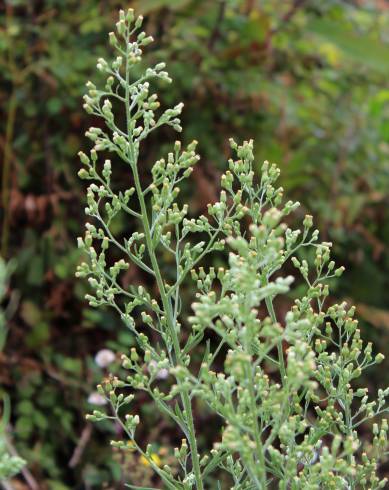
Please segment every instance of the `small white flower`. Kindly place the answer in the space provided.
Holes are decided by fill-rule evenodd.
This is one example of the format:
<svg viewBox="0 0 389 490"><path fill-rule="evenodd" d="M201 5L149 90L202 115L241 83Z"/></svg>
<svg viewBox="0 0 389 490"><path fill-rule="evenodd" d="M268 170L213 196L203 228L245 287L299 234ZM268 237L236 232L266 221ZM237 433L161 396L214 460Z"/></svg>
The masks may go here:
<svg viewBox="0 0 389 490"><path fill-rule="evenodd" d="M93 392L89 395L88 399L88 403L95 405L102 406L106 404L108 404L107 403L106 399L99 393L97 392Z"/></svg>
<svg viewBox="0 0 389 490"><path fill-rule="evenodd" d="M169 375L169 370L165 368L162 368L161 370L160 368L156 374L156 379L167 379L167 378ZM151 360L149 364L149 365L148 369L151 374L154 374L157 369L157 363L155 360Z"/></svg>
<svg viewBox="0 0 389 490"><path fill-rule="evenodd" d="M169 375L169 370L165 368L163 368L158 371L157 376L158 379L167 379Z"/></svg>
<svg viewBox="0 0 389 490"><path fill-rule="evenodd" d="M98 366L102 368L104 368L111 364L115 360L116 356L115 356L114 352L108 349L103 349L99 351L98 351L96 355L95 356L95 361Z"/></svg>

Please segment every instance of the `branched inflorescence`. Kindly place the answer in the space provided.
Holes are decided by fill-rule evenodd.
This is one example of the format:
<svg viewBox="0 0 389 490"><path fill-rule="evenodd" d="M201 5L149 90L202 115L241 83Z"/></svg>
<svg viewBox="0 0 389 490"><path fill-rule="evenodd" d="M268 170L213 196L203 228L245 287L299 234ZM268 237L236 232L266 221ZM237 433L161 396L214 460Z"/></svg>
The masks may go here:
<svg viewBox="0 0 389 490"><path fill-rule="evenodd" d="M80 177L89 181L86 213L91 219L84 238L78 241L90 260L81 264L76 275L87 278L94 293L87 296L91 306L112 306L137 339L137 347L122 358L122 365L129 373L125 380L112 377L98 387L111 406L112 412L95 411L88 417L95 421L111 419L120 425L129 440L111 442L122 450L138 450L168 489L216 488L219 475L227 473L231 489L330 489L383 488L386 483L377 475L378 461L387 448L387 418L374 425L371 443L362 444L357 428L373 417L386 413L389 389L379 391L377 400L370 400L366 388L354 388L354 382L366 368L383 360L383 355L372 355L372 346L362 342L353 309L344 303L325 306L329 293L328 280L343 273L330 258L331 243L320 243L310 215L305 216L302 229L291 230L284 219L300 205L290 201L283 203L283 189L276 186L280 170L266 161L256 176L252 140L239 145L230 141L235 158L228 161L228 169L221 178L220 201L209 205L207 216L189 217L188 205L178 203L179 183L189 177L198 159L195 141L183 149L178 141L169 154L155 163L151 170L151 183L144 185L138 173L142 142L157 128L166 124L181 132L180 118L182 103L159 114L158 96L150 91L153 80L171 81L162 62L145 70L141 77L133 81L133 68L141 62L142 48L153 40L140 30L142 18L120 11L117 33L108 36L119 56L110 63L100 58L96 67L109 77L102 91L89 81L84 109L104 121L105 129L91 127L86 134L95 144L89 156L80 152ZM152 446L142 447L135 438L140 415L129 413L129 408L138 390L148 393L156 407L176 425L183 438L181 447L174 449L178 467L160 466L152 456ZM222 434L210 450L198 447L193 410L196 398L221 418ZM285 315L272 306L277 297L287 295L294 279L281 273L287 261L299 271L307 287ZM127 166L133 185L120 192L112 182L111 160L100 163L99 153L110 152ZM125 240L116 238L111 224L117 215L125 213L138 223L138 230ZM139 267L157 289L140 285L122 286L121 274L130 267ZM214 253L228 252L228 265L217 269L201 267L204 258ZM189 316L183 303L182 286L192 280L198 289ZM160 257L171 255L175 269L165 278ZM109 267L107 251L112 248L123 257ZM305 248L315 254L313 268L302 258ZM168 378L161 384L161 371Z"/></svg>

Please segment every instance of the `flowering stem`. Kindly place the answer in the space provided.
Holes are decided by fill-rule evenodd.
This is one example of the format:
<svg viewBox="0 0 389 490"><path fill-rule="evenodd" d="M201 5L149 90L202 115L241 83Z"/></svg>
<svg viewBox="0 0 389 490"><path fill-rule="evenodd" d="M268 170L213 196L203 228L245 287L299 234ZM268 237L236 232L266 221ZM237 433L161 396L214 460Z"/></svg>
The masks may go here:
<svg viewBox="0 0 389 490"><path fill-rule="evenodd" d="M129 162L132 168L136 192L138 197L141 210L141 218L145 235L146 244L152 266L156 279L162 302L167 318L168 325L176 359L177 366L182 364L181 354L181 350L176 330L173 319L173 313L171 308L171 304L166 293L158 263L155 255L147 209L139 177L137 165L138 156L131 138L129 135ZM198 490L203 490L203 486L196 439L191 403L188 392L184 389L181 393L181 397L188 426L188 435L191 452L193 468L196 480L196 486ZM127 46L125 103L127 124L127 129L129 132L129 123L131 116L130 109L128 48Z"/></svg>
<svg viewBox="0 0 389 490"><path fill-rule="evenodd" d="M176 329L173 320L173 313L166 293L158 263L155 254L150 231L150 226L148 218L147 210L139 178L137 167L133 159L134 182L140 204L142 216L142 220L145 236L146 243L152 266L155 273L157 283L161 297L162 304L167 315L167 320L171 338L173 345L177 365L182 365L181 350ZM181 393L181 397L188 426L188 435L191 452L194 473L196 480L196 486L198 490L203 490L203 486L196 439L191 403L188 392L184 389Z"/></svg>

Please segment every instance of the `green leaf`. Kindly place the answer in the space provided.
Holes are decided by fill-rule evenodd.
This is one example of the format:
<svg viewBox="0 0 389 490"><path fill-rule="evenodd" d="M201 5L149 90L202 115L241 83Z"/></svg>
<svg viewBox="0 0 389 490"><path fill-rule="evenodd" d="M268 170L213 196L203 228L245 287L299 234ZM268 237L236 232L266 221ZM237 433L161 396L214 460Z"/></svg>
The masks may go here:
<svg viewBox="0 0 389 490"><path fill-rule="evenodd" d="M143 0L139 6L139 8L142 14L145 14L155 10L157 10L168 7L169 9L174 10L179 9L187 5L191 0Z"/></svg>
<svg viewBox="0 0 389 490"><path fill-rule="evenodd" d="M26 345L31 348L35 348L41 346L47 342L50 336L50 329L49 324L43 321L33 326L32 331L27 334L25 338Z"/></svg>
<svg viewBox="0 0 389 490"><path fill-rule="evenodd" d="M385 74L389 74L389 45L367 36L360 36L353 31L344 27L342 24L328 19L318 19L309 23L307 26L308 31L334 44L339 49L349 58L374 70Z"/></svg>
<svg viewBox="0 0 389 490"><path fill-rule="evenodd" d="M82 368L82 363L80 359L67 357L63 357L62 359L61 357L61 365L62 369L70 373L72 373L76 375L80 375Z"/></svg>
<svg viewBox="0 0 389 490"><path fill-rule="evenodd" d="M40 310L32 301L28 301L28 300L23 302L20 309L21 313L21 316L25 323L26 323L30 326L34 326L35 325L41 321L42 315Z"/></svg>
<svg viewBox="0 0 389 490"><path fill-rule="evenodd" d="M47 482L52 490L71 490L69 489L71 488L56 480L48 480Z"/></svg>
<svg viewBox="0 0 389 490"><path fill-rule="evenodd" d="M27 282L31 285L36 286L40 285L43 281L44 273L44 263L42 255L37 255L31 258L27 275Z"/></svg>
<svg viewBox="0 0 389 490"><path fill-rule="evenodd" d="M31 416L31 415L34 411L34 406L30 400L24 400L18 404L17 407L17 411L22 415Z"/></svg>

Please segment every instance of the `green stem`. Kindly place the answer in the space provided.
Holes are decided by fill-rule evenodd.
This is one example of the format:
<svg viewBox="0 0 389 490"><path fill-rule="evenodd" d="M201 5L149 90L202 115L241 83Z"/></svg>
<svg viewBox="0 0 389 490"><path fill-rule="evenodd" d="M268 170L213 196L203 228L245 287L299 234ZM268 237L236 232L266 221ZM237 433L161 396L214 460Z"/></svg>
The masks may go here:
<svg viewBox="0 0 389 490"><path fill-rule="evenodd" d="M132 141L130 144L130 162L134 175L135 186L141 209L142 220L147 248L155 275L161 298L162 303L167 316L168 325L172 341L177 364L181 364L181 350L176 330L173 319L173 315L170 302L167 296L156 256L155 256L147 210L137 168L137 156L135 153ZM181 397L188 426L188 436L192 459L193 469L195 476L197 490L203 490L203 486L199 458L195 430L191 403L188 392L185 390L181 392ZM129 130L129 122L131 117L129 105L129 87L128 83L129 75L127 67L126 74L126 95L125 99L127 123L127 130Z"/></svg>
<svg viewBox="0 0 389 490"><path fill-rule="evenodd" d="M249 381L248 386L250 398L251 412L253 419L253 423L254 435L257 451L259 463L258 467L259 481L262 490L264 490L266 486L266 468L263 445L261 438L261 431L258 422L257 409L255 393L254 388L255 380L253 370L248 367L247 371Z"/></svg>
<svg viewBox="0 0 389 490"><path fill-rule="evenodd" d="M173 320L173 313L171 308L171 304L167 296L158 263L155 254L150 231L150 226L145 202L140 182L137 168L135 163L136 159L133 154L133 167L135 187L137 192L140 204L146 243L150 258L155 275L163 306L167 316L167 320L177 364L181 364L181 350L176 329ZM185 412L185 416L188 424L188 435L191 452L193 468L196 480L196 486L198 490L203 490L203 486L197 446L193 416L191 403L188 392L185 390L180 394Z"/></svg>
<svg viewBox="0 0 389 490"><path fill-rule="evenodd" d="M170 301L167 295L154 249L147 209L137 167L138 156L130 132L131 111L129 101L129 93L130 87L129 82L128 43L130 34L127 31L127 39L125 87L125 102L127 129L129 144L128 160L133 172L136 191L138 197L141 210L141 218L144 230L146 245L159 290L163 307L166 313L168 326L174 350L177 365L182 365L181 350L179 341L175 325ZM203 486L197 444L191 402L189 395L187 390L183 390L180 394L185 413L185 417L188 425L188 436L191 453L193 469L195 477L197 490L203 490Z"/></svg>
<svg viewBox="0 0 389 490"><path fill-rule="evenodd" d="M151 457L150 459L148 456L136 442L133 436L121 419L118 415L117 411L114 405L112 405L112 408L114 415L113 419L120 425L122 429L127 435L134 445L139 454L140 454L148 461L150 465L157 474L166 484L171 490L176 490L175 482L170 480L169 475L165 471L160 469L157 464L155 464Z"/></svg>
<svg viewBox="0 0 389 490"><path fill-rule="evenodd" d="M278 354L282 386L285 383L286 371L282 342L282 338L280 338L277 343L277 348ZM274 323L277 323L277 320L273 305L272 300L269 296L265 300L268 312L271 318Z"/></svg>

